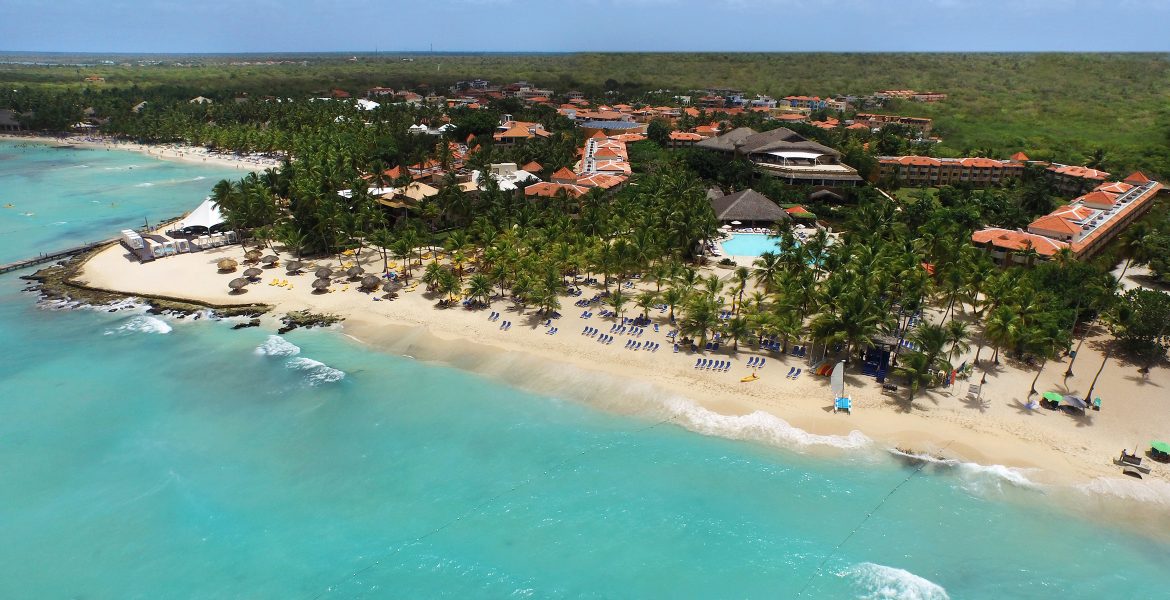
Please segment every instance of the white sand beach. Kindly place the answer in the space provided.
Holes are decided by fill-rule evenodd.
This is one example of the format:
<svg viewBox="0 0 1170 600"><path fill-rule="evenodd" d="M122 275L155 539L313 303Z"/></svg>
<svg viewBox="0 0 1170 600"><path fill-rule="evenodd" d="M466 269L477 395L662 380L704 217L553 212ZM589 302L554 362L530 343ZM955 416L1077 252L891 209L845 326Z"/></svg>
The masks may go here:
<svg viewBox="0 0 1170 600"><path fill-rule="evenodd" d="M243 271L243 249L236 245L138 264L118 245L91 257L76 279L91 286L127 293L185 298L212 304L264 303L274 305L276 315L299 309L345 316L344 331L355 339L388 352L442 362L495 377L526 389L585 401L609 410L659 417L674 416L678 423L701 433L727 435L731 423L737 437L812 451L871 444L977 463L1021 469L1030 482L1060 484L1098 484L1124 477L1113 461L1124 448L1146 452L1149 440L1170 437L1170 413L1164 405L1170 378L1164 368L1156 368L1146 377L1135 366L1114 358L1107 363L1093 394L1104 399L1102 410L1073 414L1024 406L1034 372L1005 359L999 367L990 363L991 349L983 349L981 367L988 370L981 401L966 398L967 384L979 382L980 371L951 387L922 392L909 407L905 385L892 396L854 367L845 380L855 406L852 414L834 413L827 379L810 373L810 360L725 346L718 352L676 353L666 335L670 328L666 313L650 312L654 324L634 340L661 344L657 351L624 349L629 335L617 335L609 346L581 333L588 326L607 334L615 321L599 314L583 319L575 297L562 298L561 317L552 321L553 335L544 325L547 319L532 309L520 311L509 300L495 300L489 309L436 308L437 299L421 286L392 300L360 291L357 284L335 276L329 293L312 292L313 270L289 277L283 268L271 268L243 294L230 294L227 283ZM1101 338L1089 337L1076 361L1073 378L1062 377L1070 359L1047 364L1036 389L1084 394L1102 361ZM1170 465L1153 463L1153 472L1134 485L1166 486L1170 479ZM694 369L698 358L729 360L734 364L727 373ZM370 272L381 274L384 259L369 249L359 262ZM755 382L740 382L754 371L745 364L752 355L767 359ZM242 263L235 273L219 273L214 263L229 256ZM320 266L339 267L336 258L313 261ZM601 290L599 286L585 286L584 299ZM794 380L785 376L792 368L804 369ZM273 280L287 280L290 286L272 286ZM498 321L489 321L490 312L502 313ZM502 330L504 320L514 325Z"/></svg>
<svg viewBox="0 0 1170 600"><path fill-rule="evenodd" d="M238 169L242 172L255 171L279 167L280 160L257 154L246 155L212 151L203 147L180 144L143 144L94 135L80 134L59 137L0 134L0 139L57 145L66 144L83 148L132 151L163 160L186 162L194 164L215 165Z"/></svg>

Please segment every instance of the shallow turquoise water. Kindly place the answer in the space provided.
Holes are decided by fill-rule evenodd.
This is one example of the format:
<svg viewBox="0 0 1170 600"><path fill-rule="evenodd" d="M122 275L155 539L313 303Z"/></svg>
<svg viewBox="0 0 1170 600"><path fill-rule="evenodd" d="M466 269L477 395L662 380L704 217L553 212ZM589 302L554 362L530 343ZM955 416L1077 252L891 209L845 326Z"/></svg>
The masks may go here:
<svg viewBox="0 0 1170 600"><path fill-rule="evenodd" d="M45 144L0 140L0 238L0 264L92 241L116 236L121 229L141 227L146 219L154 223L192 209L207 195L215 182L226 177L239 178L241 170L160 160L135 153L97 149L57 149Z"/></svg>
<svg viewBox="0 0 1170 600"><path fill-rule="evenodd" d="M1170 584L1170 547L1057 510L1069 497L1015 485L989 469L928 467L921 475L877 450L853 450L819 458L792 450L800 435L765 420L711 420L725 432L777 438L781 447L696 434L660 419L616 416L581 404L510 388L475 375L363 349L334 331L296 331L283 338L259 329L230 330L230 323L153 317L136 310L46 310L8 274L0 281L0 443L0 598L16 598L670 597L857 598L1155 598ZM630 396L651 406L663 399Z"/></svg>
<svg viewBox="0 0 1170 600"><path fill-rule="evenodd" d="M767 251L779 252L778 238L763 234L735 233L730 239L720 242L724 254L732 256L757 257Z"/></svg>

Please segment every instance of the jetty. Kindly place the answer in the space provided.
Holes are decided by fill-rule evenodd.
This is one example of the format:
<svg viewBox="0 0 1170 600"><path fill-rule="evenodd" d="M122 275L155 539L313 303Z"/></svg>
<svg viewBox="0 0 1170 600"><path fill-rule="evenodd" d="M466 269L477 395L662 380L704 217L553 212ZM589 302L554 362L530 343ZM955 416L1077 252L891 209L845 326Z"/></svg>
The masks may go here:
<svg viewBox="0 0 1170 600"><path fill-rule="evenodd" d="M6 264L0 265L0 274L6 273L54 261L80 254L105 245L118 242L118 238L110 238L110 239L88 243L49 253L41 254L37 256L20 260Z"/></svg>

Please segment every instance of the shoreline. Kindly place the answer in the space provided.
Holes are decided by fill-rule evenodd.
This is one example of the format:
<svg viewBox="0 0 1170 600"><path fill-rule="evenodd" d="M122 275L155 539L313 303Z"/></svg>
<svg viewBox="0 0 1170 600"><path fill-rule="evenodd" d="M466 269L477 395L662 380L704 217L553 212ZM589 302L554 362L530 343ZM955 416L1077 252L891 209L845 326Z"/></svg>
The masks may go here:
<svg viewBox="0 0 1170 600"><path fill-rule="evenodd" d="M987 406L974 407L957 394L965 385L922 393L907 412L902 388L896 398L882 393L876 382L851 371L845 379L856 408L852 415L832 414L827 380L808 373L794 380L781 377L790 367L808 368L803 360L740 349L740 353L675 353L661 334L643 336L663 344L658 352L623 350L621 336L609 347L579 333L585 325L607 330L613 321L596 317L582 320L572 298L562 299L562 317L553 323L559 333L550 336L533 310L518 310L507 301L495 300L490 310L440 309L423 290L403 291L397 300L374 301L353 283L337 282L332 293L310 294L311 275L285 276L283 269L272 269L245 294L246 301L271 305L274 315L300 311L344 316L344 334L385 352L403 354L490 376L521 388L583 401L602 409L632 415L648 409L620 401L629 391L658 399L658 412L676 398L705 410L702 420L693 414L686 428L709 435L733 423L744 432L739 439L752 439L801 451L833 446L852 448L867 444L1009 470L1037 484L1087 486L1104 479L1126 480L1112 460L1122 448L1144 440L1133 432L1148 428L1154 437L1159 416L1140 407L1125 407L1123 394L1108 387L1125 385L1129 373L1117 366L1099 386L1112 400L1101 412L1087 415L1081 420L1047 409L1020 413L1020 398L1034 373L1004 365L990 374ZM207 305L237 304L242 298L228 294L226 283L233 275L216 274L213 265L219 259L243 254L237 246L166 258L145 264L131 263L117 245L90 257L74 277L84 284L125 294L185 298ZM729 373L715 373L692 369L697 356L713 356L737 363ZM754 355L768 356L758 382L740 383L739 378L752 372L742 362ZM1153 463L1153 473L1134 485L1168 485L1170 466ZM495 310L516 325L506 332L486 317ZM363 260L370 271L380 271L382 259L371 252ZM1064 362L1047 365L1047 373L1058 379ZM1116 416L1119 422L1105 429L1094 422ZM268 285L274 279L289 279L293 289ZM665 315L654 314L659 325L666 323ZM1158 370L1151 378L1159 381L1166 375ZM1095 363L1086 357L1082 371ZM1052 385L1046 376L1039 385Z"/></svg>
<svg viewBox="0 0 1170 600"><path fill-rule="evenodd" d="M204 147L181 144L146 144L126 141L98 135L73 134L61 137L39 134L28 135L8 133L1 133L0 140L34 143L54 146L64 144L87 149L98 150L102 149L134 152L157 159L191 164L210 165L233 168L243 171L260 171L267 168L279 168L281 161L257 155L242 155L213 152Z"/></svg>

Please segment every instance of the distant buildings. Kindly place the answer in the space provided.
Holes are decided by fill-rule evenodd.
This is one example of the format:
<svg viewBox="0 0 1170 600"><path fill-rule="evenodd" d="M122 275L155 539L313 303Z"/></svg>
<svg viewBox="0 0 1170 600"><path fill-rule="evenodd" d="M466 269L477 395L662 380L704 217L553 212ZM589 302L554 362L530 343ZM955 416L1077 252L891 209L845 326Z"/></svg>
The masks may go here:
<svg viewBox="0 0 1170 600"><path fill-rule="evenodd" d="M552 135L539 123L524 122L511 120L505 120L497 129L496 133L493 134L493 138L496 144L505 145L511 145L517 142L539 137L542 138Z"/></svg>
<svg viewBox="0 0 1170 600"><path fill-rule="evenodd" d="M930 134L932 127L932 120L928 118L862 113L858 113L853 121L871 128L880 128L886 125L895 124L908 127L917 131L924 137Z"/></svg>
<svg viewBox="0 0 1170 600"><path fill-rule="evenodd" d="M13 111L8 109L0 109L0 132L18 132L23 130L23 127L17 118L17 114Z"/></svg>
<svg viewBox="0 0 1170 600"><path fill-rule="evenodd" d="M1049 258L1066 248L1077 258L1092 257L1128 226L1151 208L1155 197L1163 188L1162 184L1151 180L1140 172L1134 172L1122 182L1103 183L1091 192L1077 198L1070 203L1032 221L1026 231L990 227L974 232L972 242L984 248L1001 264L1026 263L1029 250L1042 258Z"/></svg>
<svg viewBox="0 0 1170 600"><path fill-rule="evenodd" d="M1095 187L1106 180L1110 173L1091 168L1058 164L1030 160L1022 151L1005 160L978 157L958 158L938 158L919 156L879 156L878 178L894 180L903 185L914 187L934 187L944 185L966 184L975 187L995 186L1023 175L1028 165L1039 165L1044 167L1055 188L1062 193L1070 195L1078 194Z"/></svg>
<svg viewBox="0 0 1170 600"><path fill-rule="evenodd" d="M742 127L713 138L696 143L695 147L730 155L743 157L751 161L760 172L783 179L788 183L828 187L849 187L861 185L862 179L853 168L840 162L840 152L806 138L786 128L780 128L760 133L750 128Z"/></svg>

